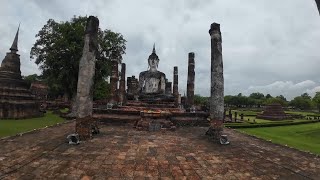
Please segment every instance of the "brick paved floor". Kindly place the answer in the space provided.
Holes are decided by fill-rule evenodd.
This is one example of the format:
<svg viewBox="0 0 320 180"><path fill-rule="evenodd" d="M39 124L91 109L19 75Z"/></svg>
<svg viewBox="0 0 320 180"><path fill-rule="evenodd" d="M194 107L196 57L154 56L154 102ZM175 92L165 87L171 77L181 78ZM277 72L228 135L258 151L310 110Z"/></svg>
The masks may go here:
<svg viewBox="0 0 320 180"><path fill-rule="evenodd" d="M178 129L174 132L142 132L125 126L101 126L102 133L98 135L93 139L76 146L68 145L65 141L66 135L73 132L74 121L60 126L48 128L21 136L0 140L0 179L80 179L87 176L93 179L320 179L320 159L312 155L247 136L232 130L225 129L232 143L227 146L217 145L210 141L204 134L207 128L192 127Z"/></svg>

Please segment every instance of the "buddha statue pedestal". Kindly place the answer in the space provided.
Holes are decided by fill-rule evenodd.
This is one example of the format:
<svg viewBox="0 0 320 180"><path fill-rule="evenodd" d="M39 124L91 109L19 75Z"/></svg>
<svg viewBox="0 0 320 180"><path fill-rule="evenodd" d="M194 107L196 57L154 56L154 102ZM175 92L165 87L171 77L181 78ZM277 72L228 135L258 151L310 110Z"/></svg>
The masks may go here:
<svg viewBox="0 0 320 180"><path fill-rule="evenodd" d="M176 128L170 119L171 115L171 113L170 112L162 111L151 111L146 110L140 112L141 119L137 121L136 120L135 126L138 130L157 131L175 130Z"/></svg>

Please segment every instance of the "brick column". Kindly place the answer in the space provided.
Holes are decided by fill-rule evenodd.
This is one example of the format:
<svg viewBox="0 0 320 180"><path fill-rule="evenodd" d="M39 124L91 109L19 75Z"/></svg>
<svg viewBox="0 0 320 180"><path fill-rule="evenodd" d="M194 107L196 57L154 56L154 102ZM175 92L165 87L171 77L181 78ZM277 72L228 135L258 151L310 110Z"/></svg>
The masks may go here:
<svg viewBox="0 0 320 180"><path fill-rule="evenodd" d="M190 52L188 55L188 71L187 88L187 105L188 107L192 107L194 104L194 92L195 74L195 70L194 72L195 66L195 59L194 61L195 56L193 52Z"/></svg>
<svg viewBox="0 0 320 180"><path fill-rule="evenodd" d="M179 94L178 89L178 67L176 66L174 66L173 77L173 94L175 98L175 104L177 107L178 103L178 98Z"/></svg>
<svg viewBox="0 0 320 180"><path fill-rule="evenodd" d="M118 62L116 60L112 60L111 63L112 68L110 80L110 84L111 88L110 93L111 98L110 103L117 103L117 96L118 80L119 77L118 72Z"/></svg>
<svg viewBox="0 0 320 180"><path fill-rule="evenodd" d="M222 41L220 28L220 24L212 23L210 27L209 33L211 38L211 87L210 110L210 115L211 125L209 131L211 130L211 135L213 135L214 139L217 140L220 138L221 133L223 129L223 124L224 102L224 83L223 70L222 47Z"/></svg>
<svg viewBox="0 0 320 180"><path fill-rule="evenodd" d="M121 75L119 89L119 101L120 103L125 104L126 99L125 94L126 94L125 87L125 83L126 65L127 64L123 63L121 65Z"/></svg>
<svg viewBox="0 0 320 180"><path fill-rule="evenodd" d="M165 94L172 94L172 82L166 82L165 90Z"/></svg>

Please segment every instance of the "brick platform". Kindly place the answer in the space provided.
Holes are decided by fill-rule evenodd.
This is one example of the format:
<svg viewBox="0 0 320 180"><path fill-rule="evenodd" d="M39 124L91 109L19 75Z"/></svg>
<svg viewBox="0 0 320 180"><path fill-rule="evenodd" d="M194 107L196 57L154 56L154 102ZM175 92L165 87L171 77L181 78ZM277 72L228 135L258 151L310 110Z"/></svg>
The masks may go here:
<svg viewBox="0 0 320 180"><path fill-rule="evenodd" d="M20 137L16 137L0 140L0 179L79 179L84 176L88 176L94 179L320 179L320 161L319 157L247 136L231 130L224 130L232 144L223 146L212 143L204 134L207 129L199 127L179 128L173 132L153 132L137 131L131 127L117 126L101 126L101 133L90 140L77 146L68 145L65 140L66 135L74 131L75 124L73 122L60 126L45 129L32 133L26 134Z"/></svg>

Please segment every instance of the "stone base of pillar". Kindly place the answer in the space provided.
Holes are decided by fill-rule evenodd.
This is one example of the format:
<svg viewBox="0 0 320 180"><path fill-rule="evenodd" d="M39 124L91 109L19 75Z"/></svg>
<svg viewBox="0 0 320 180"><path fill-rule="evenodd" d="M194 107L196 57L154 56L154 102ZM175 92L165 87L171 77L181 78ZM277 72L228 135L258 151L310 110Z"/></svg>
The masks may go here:
<svg viewBox="0 0 320 180"><path fill-rule="evenodd" d="M76 121L76 132L79 136L80 140L83 141L92 138L93 134L98 134L99 132L98 124L96 120L95 120L91 117L87 116L89 117L81 118L77 118Z"/></svg>
<svg viewBox="0 0 320 180"><path fill-rule="evenodd" d="M221 120L211 120L211 124L210 127L206 133L206 135L210 136L215 142L220 142L221 134L222 136L223 126L223 121Z"/></svg>

